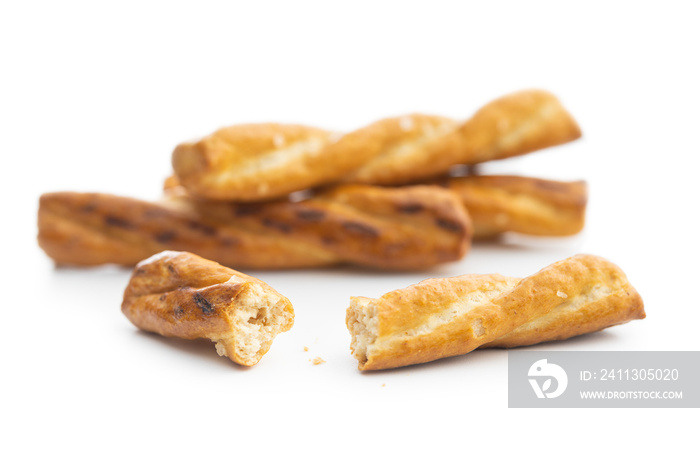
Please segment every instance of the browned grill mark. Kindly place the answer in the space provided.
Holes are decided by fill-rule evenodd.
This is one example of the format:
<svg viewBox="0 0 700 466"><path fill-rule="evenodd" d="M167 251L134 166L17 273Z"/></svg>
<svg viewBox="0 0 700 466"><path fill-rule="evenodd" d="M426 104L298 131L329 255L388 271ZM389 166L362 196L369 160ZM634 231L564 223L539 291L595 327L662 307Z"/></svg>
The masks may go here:
<svg viewBox="0 0 700 466"><path fill-rule="evenodd" d="M131 229L134 227L133 224L122 218L109 215L105 217L105 223L108 225L119 228L127 229Z"/></svg>
<svg viewBox="0 0 700 466"><path fill-rule="evenodd" d="M436 225L441 228L448 231L458 233L463 233L464 229L463 225L457 222L447 219L439 218L435 220Z"/></svg>
<svg viewBox="0 0 700 466"><path fill-rule="evenodd" d="M97 207L96 204L92 203L89 203L82 208L82 211L86 213L90 213L95 211Z"/></svg>
<svg viewBox="0 0 700 466"><path fill-rule="evenodd" d="M167 231L162 232L155 235L155 239L157 242L164 243L172 241L176 236L176 235L175 231L171 230L167 230Z"/></svg>
<svg viewBox="0 0 700 466"><path fill-rule="evenodd" d="M228 237L224 237L219 240L219 243L223 246L228 247L233 246L239 243L240 242L236 239Z"/></svg>
<svg viewBox="0 0 700 466"><path fill-rule="evenodd" d="M370 237L379 237L379 231L371 226L357 222L350 221L342 223L342 227L347 231L351 233L354 233Z"/></svg>
<svg viewBox="0 0 700 466"><path fill-rule="evenodd" d="M318 210L314 210L309 209L305 210L301 210L297 212L297 216L300 220L309 221L319 221L325 218L326 214L325 212Z"/></svg>
<svg viewBox="0 0 700 466"><path fill-rule="evenodd" d="M413 214L422 211L425 207L421 204L417 203L413 203L411 204L406 204L399 206L397 210L401 213L408 214Z"/></svg>
<svg viewBox="0 0 700 466"><path fill-rule="evenodd" d="M292 231L292 227L287 224L274 219L268 218L262 218L262 224L267 227L275 229L284 233L289 233Z"/></svg>
<svg viewBox="0 0 700 466"><path fill-rule="evenodd" d="M208 315L213 313L214 309L211 303L206 300L200 293L196 293L193 298L196 305L202 310L203 314Z"/></svg>
<svg viewBox="0 0 700 466"><path fill-rule="evenodd" d="M174 309L173 313L175 317L179 319L180 318L184 315L185 312L183 308L179 306L178 306Z"/></svg>
<svg viewBox="0 0 700 466"><path fill-rule="evenodd" d="M169 273L174 275L176 272L174 266L172 264L168 264L167 267Z"/></svg>
<svg viewBox="0 0 700 466"><path fill-rule="evenodd" d="M216 229L213 227L194 220L188 221L188 226L194 230L198 231L207 236L212 236L216 235Z"/></svg>
<svg viewBox="0 0 700 466"><path fill-rule="evenodd" d="M239 216L249 216L254 214L258 212L259 208L257 205L233 205L233 211L234 215Z"/></svg>

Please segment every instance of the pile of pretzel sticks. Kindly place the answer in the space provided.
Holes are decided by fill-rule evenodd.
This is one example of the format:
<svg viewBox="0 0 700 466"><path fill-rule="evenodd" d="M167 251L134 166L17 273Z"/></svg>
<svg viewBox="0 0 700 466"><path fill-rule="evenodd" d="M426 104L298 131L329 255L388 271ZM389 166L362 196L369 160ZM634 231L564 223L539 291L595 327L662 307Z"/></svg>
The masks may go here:
<svg viewBox="0 0 700 466"><path fill-rule="evenodd" d="M585 182L564 182L512 176L450 176L456 166L471 167L489 161L521 155L577 139L582 134L576 122L556 98L548 92L533 90L507 95L487 104L464 122L443 117L415 114L383 119L346 135L307 126L284 124L246 124L223 128L195 142L177 145L172 156L174 175L166 181L163 200L152 202L107 194L62 192L44 194L40 200L38 220L40 246L57 264L87 266L106 264L132 265L162 250L189 251L236 269L293 269L345 263L380 269L420 269L462 258L470 248L472 239L496 236L507 231L540 236L575 235L583 226L587 196Z"/></svg>

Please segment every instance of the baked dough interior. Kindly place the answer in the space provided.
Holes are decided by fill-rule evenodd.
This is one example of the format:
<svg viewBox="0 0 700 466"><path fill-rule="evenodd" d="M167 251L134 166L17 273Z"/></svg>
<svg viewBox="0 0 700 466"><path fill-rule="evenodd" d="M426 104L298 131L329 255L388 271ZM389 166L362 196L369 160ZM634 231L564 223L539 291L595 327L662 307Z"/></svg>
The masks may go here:
<svg viewBox="0 0 700 466"><path fill-rule="evenodd" d="M289 324L285 309L287 304L279 297L273 294L267 293L258 285L253 283L244 289L236 298L235 303L230 304L225 311L230 316L232 332L222 335L215 345L218 355L241 361L247 365L255 364L269 349L276 335L286 330Z"/></svg>

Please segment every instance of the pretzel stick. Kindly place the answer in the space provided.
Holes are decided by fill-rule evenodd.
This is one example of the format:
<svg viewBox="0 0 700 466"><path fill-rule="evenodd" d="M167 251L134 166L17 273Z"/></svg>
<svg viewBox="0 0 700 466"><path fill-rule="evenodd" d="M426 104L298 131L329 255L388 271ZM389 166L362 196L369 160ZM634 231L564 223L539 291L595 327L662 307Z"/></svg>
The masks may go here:
<svg viewBox="0 0 700 466"><path fill-rule="evenodd" d="M384 369L427 362L446 357L465 354L479 347L510 347L536 344L545 341L565 339L645 317L642 299L618 267L603 258L589 255L578 255L553 264L522 280L498 275L467 275L450 278L426 280L415 285L388 293L377 299L353 297L347 310L346 322L352 337L351 349L362 370Z"/></svg>
<svg viewBox="0 0 700 466"><path fill-rule="evenodd" d="M187 252L164 251L139 263L134 270L124 294L122 311L133 324L144 330L167 336L187 339L208 338L215 342L219 356L226 356L240 365L254 366L269 349L275 336L290 329L294 320L294 311L289 300L262 281Z"/></svg>
<svg viewBox="0 0 700 466"><path fill-rule="evenodd" d="M383 188L367 186L340 186L299 202L286 201L242 205L198 201L182 196L172 196L159 204L105 194L73 193L48 193L41 197L39 211L39 244L57 263L72 265L97 265L109 263L131 265L165 249L190 251L236 269L285 269L321 266L344 263L383 269L419 269L462 258L469 248L472 228L467 214L456 195L440 187L422 186L399 188Z"/></svg>
<svg viewBox="0 0 700 466"><path fill-rule="evenodd" d="M472 164L519 155L577 139L582 134L577 124L556 98L548 92L533 90L510 94L487 104L470 119L462 123L445 117L416 114L384 119L342 136L319 129L297 125L265 124L238 125L222 129L196 142L179 144L173 152L173 168L184 186L192 196L205 199L243 201L247 202L277 198L292 192L335 182L389 185L407 184L444 174L455 164Z"/></svg>

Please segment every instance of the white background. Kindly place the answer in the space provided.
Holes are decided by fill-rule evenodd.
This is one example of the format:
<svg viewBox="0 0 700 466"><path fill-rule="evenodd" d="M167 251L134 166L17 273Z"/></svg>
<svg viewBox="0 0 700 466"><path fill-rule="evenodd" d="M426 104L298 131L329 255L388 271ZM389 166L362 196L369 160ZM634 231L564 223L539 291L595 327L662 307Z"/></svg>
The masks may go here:
<svg viewBox="0 0 700 466"><path fill-rule="evenodd" d="M593 335L534 349L617 350L699 350L697 206L699 93L697 4L676 2L642 3L493 3L481 8L461 2L388 3L355 1L350 3L268 2L159 2L3 2L0 8L0 136L3 160L3 307L1 384L2 464L34 464L66 458L73 464L215 461L220 464L299 460L305 463L481 461L546 464L556 457L576 462L624 460L676 462L696 449L698 410L516 410L507 408L507 351L488 350L425 365L370 374L357 371L343 319L349 295L377 296L428 277L494 272L521 277L578 252L603 255L620 265L645 299L648 318ZM422 273L390 274L344 268L320 271L256 273L295 303L296 323L255 367L245 370L216 355L211 343L168 340L136 330L120 313L120 301L130 271L107 267L94 270L55 269L36 244L36 210L39 193L56 190L102 191L156 200L169 169L170 152L177 143L234 123L268 121L302 123L348 131L379 118L415 111L465 118L490 99L531 86L554 91L581 124L585 136L575 143L483 167L486 172L588 180L591 194L585 232L569 239L509 238L505 244L476 245L464 260ZM328 362L315 367L308 360L318 355Z"/></svg>

